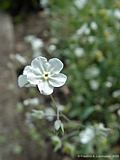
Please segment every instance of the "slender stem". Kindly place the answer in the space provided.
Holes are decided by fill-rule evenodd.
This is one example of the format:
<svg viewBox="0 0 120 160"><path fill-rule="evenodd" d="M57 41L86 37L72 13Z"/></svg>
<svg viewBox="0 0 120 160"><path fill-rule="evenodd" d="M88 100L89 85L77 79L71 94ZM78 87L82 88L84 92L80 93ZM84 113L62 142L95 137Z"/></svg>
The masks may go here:
<svg viewBox="0 0 120 160"><path fill-rule="evenodd" d="M59 113L59 109L57 105L53 96L54 95L50 95L51 99L53 103L57 109L57 120L61 119L58 117L60 117Z"/></svg>
<svg viewBox="0 0 120 160"><path fill-rule="evenodd" d="M67 116L62 113L61 112L61 116L67 121L70 122L71 121Z"/></svg>
<svg viewBox="0 0 120 160"><path fill-rule="evenodd" d="M64 140L74 136L78 134L79 133L78 129L77 131L74 131L62 137L62 140Z"/></svg>

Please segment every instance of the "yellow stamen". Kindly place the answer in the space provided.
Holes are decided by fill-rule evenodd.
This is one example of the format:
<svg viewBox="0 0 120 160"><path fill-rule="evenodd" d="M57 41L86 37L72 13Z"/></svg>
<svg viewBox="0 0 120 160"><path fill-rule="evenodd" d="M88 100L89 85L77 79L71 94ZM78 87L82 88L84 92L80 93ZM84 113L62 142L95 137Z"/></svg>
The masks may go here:
<svg viewBox="0 0 120 160"><path fill-rule="evenodd" d="M44 80L48 80L48 73L44 73L44 77L43 75Z"/></svg>

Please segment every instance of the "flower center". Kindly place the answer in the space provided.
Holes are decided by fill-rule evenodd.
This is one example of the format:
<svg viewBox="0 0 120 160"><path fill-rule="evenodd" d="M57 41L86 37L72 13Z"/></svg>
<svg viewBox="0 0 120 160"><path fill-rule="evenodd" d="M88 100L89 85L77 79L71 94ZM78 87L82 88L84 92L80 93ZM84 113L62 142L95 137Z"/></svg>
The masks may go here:
<svg viewBox="0 0 120 160"><path fill-rule="evenodd" d="M43 76L44 80L48 80L48 73L46 71Z"/></svg>

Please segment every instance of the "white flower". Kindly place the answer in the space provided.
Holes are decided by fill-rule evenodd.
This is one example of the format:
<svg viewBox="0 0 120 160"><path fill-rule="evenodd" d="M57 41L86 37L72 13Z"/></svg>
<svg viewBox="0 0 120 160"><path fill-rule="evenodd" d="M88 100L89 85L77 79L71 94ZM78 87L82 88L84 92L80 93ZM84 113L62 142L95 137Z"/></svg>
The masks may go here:
<svg viewBox="0 0 120 160"><path fill-rule="evenodd" d="M105 137L106 137L111 130L110 128L105 128L103 123L98 123L100 124L97 124L94 126L95 128L96 135L102 136ZM102 138L103 137L101 137L101 138Z"/></svg>
<svg viewBox="0 0 120 160"><path fill-rule="evenodd" d="M41 94L48 95L52 94L53 92L54 87L60 87L64 85L67 79L67 76L59 72L63 69L63 64L59 59L55 58L53 58L48 61L47 60L46 58L39 56L32 61L30 66L26 66L23 72L23 75L20 75L18 78L18 85L21 87L37 86Z"/></svg>
<svg viewBox="0 0 120 160"><path fill-rule="evenodd" d="M95 135L93 127L87 127L85 130L81 131L79 135L80 137L80 141L82 144L86 144L90 142L94 137Z"/></svg>
<svg viewBox="0 0 120 160"><path fill-rule="evenodd" d="M49 44L48 51L50 52L54 52L56 49L56 45L52 44L50 46Z"/></svg>
<svg viewBox="0 0 120 160"><path fill-rule="evenodd" d="M85 6L87 2L87 0L75 0L74 3L75 6L79 9L83 9Z"/></svg>
<svg viewBox="0 0 120 160"><path fill-rule="evenodd" d="M93 30L97 30L98 27L96 22L92 21L90 25L91 29Z"/></svg>
<svg viewBox="0 0 120 160"><path fill-rule="evenodd" d="M87 24L88 23L84 23L76 32L76 35L79 36L84 35L82 34L89 35L90 34L90 30Z"/></svg>
<svg viewBox="0 0 120 160"><path fill-rule="evenodd" d="M116 98L120 97L120 90L117 90L113 92L112 95L115 99Z"/></svg>
<svg viewBox="0 0 120 160"><path fill-rule="evenodd" d="M37 36L31 35L29 35L25 37L25 41L31 44L31 45L33 52L33 57L38 57L36 56L42 55L41 49L44 47L44 43L42 39L35 37Z"/></svg>
<svg viewBox="0 0 120 160"><path fill-rule="evenodd" d="M112 87L112 82L108 81L106 81L105 84L105 86L109 88Z"/></svg>
<svg viewBox="0 0 120 160"><path fill-rule="evenodd" d="M46 8L48 5L48 0L40 0L40 5L44 8Z"/></svg>
<svg viewBox="0 0 120 160"><path fill-rule="evenodd" d="M30 105L35 106L39 105L39 99L37 98L30 98L25 100L24 99L23 104L26 106Z"/></svg>
<svg viewBox="0 0 120 160"><path fill-rule="evenodd" d="M25 36L24 40L29 43L31 43L35 38L35 36L33 35L27 35L29 36Z"/></svg>
<svg viewBox="0 0 120 160"><path fill-rule="evenodd" d="M32 42L32 46L33 50L37 50L43 47L43 41L39 38L35 38Z"/></svg>
<svg viewBox="0 0 120 160"><path fill-rule="evenodd" d="M52 121L53 121L54 118L56 114L54 110L50 107L47 107L45 110L45 115L47 120Z"/></svg>
<svg viewBox="0 0 120 160"><path fill-rule="evenodd" d="M98 123L100 124L96 124L93 126L88 126L87 128L80 132L79 137L80 137L80 141L82 144L86 144L92 142L96 143L96 141L94 141L96 139L96 137L99 137L101 140L107 136L110 131L110 129L109 128L105 128L103 123Z"/></svg>
<svg viewBox="0 0 120 160"><path fill-rule="evenodd" d="M118 116L120 116L120 108L117 112Z"/></svg>
<svg viewBox="0 0 120 160"><path fill-rule="evenodd" d="M100 72L99 68L96 67L96 66L92 66L88 68L87 68L85 72L85 77L86 79L97 78L95 77L99 76Z"/></svg>
<svg viewBox="0 0 120 160"><path fill-rule="evenodd" d="M96 41L96 37L94 36L88 36L88 41L91 45L92 44Z"/></svg>
<svg viewBox="0 0 120 160"><path fill-rule="evenodd" d="M92 90L97 90L99 88L99 84L97 80L90 80L90 82L89 83Z"/></svg>
<svg viewBox="0 0 120 160"><path fill-rule="evenodd" d="M25 37L25 41L31 44L33 48L34 49L38 49L43 47L44 45L43 41L42 40L42 39L36 37L36 36L33 35L29 35Z"/></svg>
<svg viewBox="0 0 120 160"><path fill-rule="evenodd" d="M33 56L34 58L39 56L42 55L41 49L43 48L44 44L42 40L42 39L35 37L31 42L31 44L33 52Z"/></svg>
<svg viewBox="0 0 120 160"><path fill-rule="evenodd" d="M18 52L15 56L16 60L22 64L25 65L27 62L25 58L26 57L21 56Z"/></svg>
<svg viewBox="0 0 120 160"><path fill-rule="evenodd" d="M80 58L84 56L85 53L83 48L79 47L74 50L76 51L74 51L76 56Z"/></svg>
<svg viewBox="0 0 120 160"><path fill-rule="evenodd" d="M118 19L120 20L120 10L118 9L117 8L114 12L114 16Z"/></svg>

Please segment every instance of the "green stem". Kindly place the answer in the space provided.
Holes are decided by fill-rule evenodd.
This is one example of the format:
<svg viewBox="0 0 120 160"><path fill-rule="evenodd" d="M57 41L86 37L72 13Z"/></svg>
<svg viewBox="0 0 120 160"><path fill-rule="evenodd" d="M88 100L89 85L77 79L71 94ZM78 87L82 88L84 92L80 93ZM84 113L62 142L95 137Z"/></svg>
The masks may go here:
<svg viewBox="0 0 120 160"><path fill-rule="evenodd" d="M79 134L79 133L78 129L77 131L74 131L62 137L62 141L69 138Z"/></svg>
<svg viewBox="0 0 120 160"><path fill-rule="evenodd" d="M61 119L60 118L59 111L59 109L57 105L53 96L54 95L50 95L52 101L57 110L57 120Z"/></svg>
<svg viewBox="0 0 120 160"><path fill-rule="evenodd" d="M67 117L67 116L62 113L61 112L61 116L68 122L72 121Z"/></svg>

